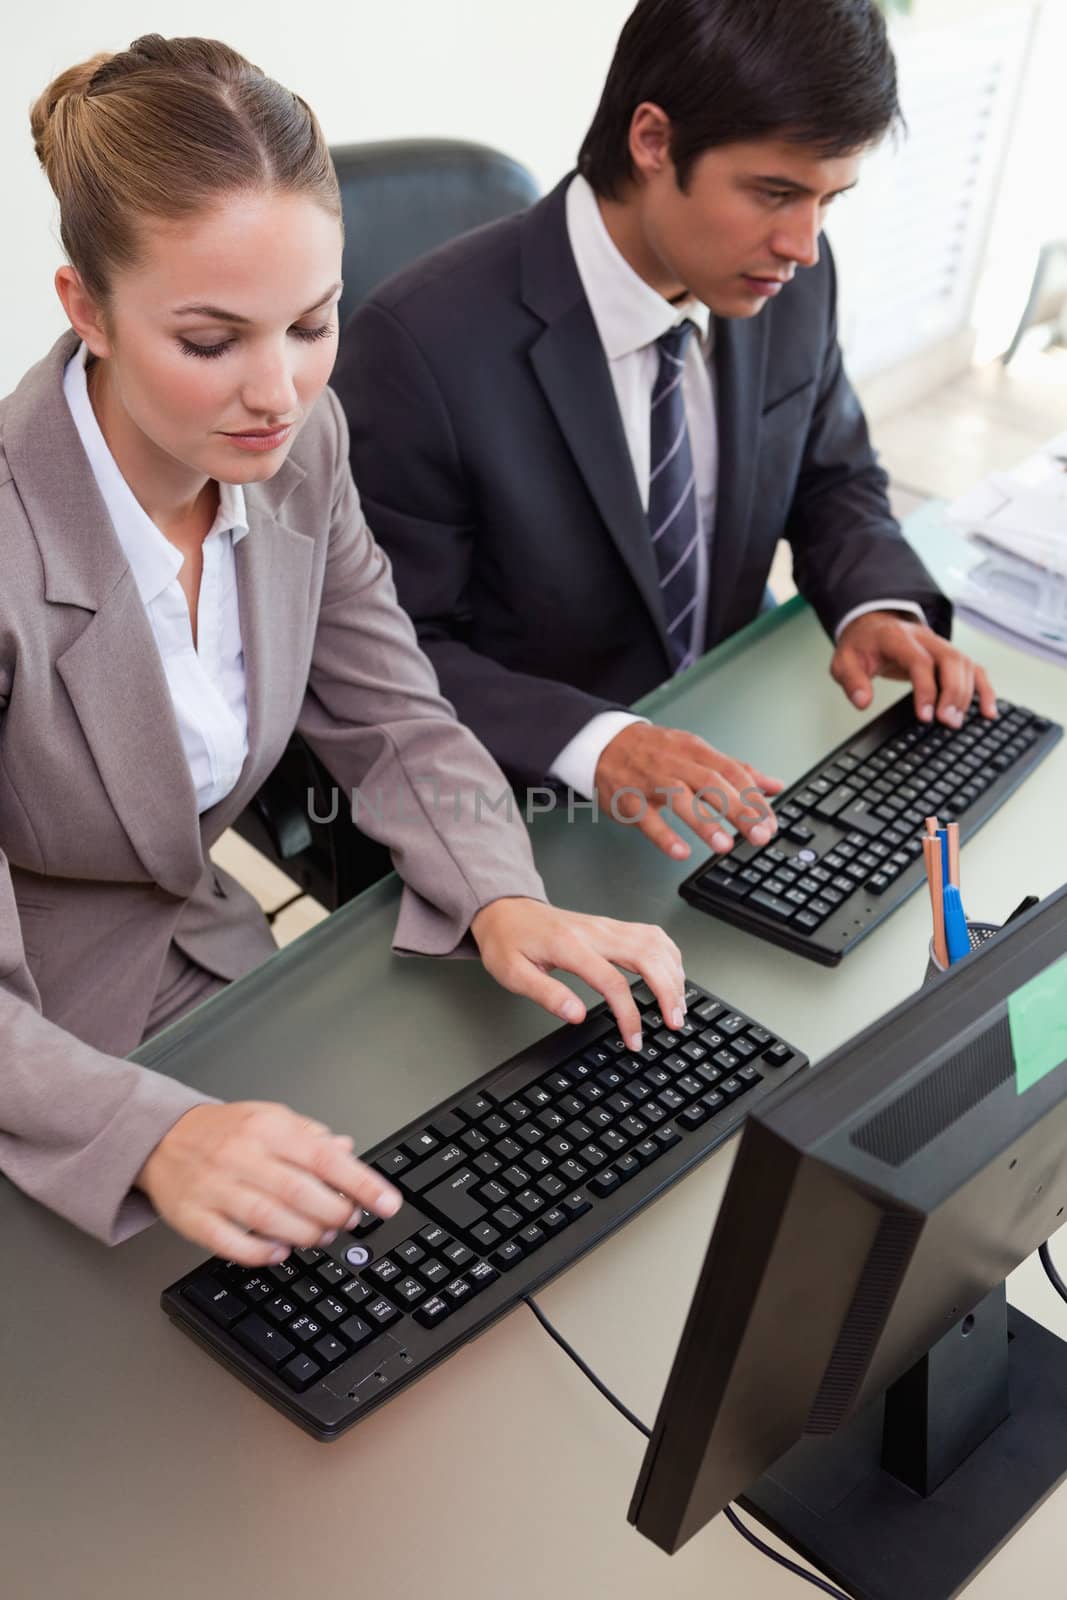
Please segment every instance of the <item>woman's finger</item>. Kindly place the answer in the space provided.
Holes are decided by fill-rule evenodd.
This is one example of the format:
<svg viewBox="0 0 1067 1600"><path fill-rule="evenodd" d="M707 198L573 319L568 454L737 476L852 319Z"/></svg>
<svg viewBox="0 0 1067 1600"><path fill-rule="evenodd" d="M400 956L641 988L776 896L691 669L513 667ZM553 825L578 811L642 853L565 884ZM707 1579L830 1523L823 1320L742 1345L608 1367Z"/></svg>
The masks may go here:
<svg viewBox="0 0 1067 1600"><path fill-rule="evenodd" d="M602 930L596 929L590 936L597 955L641 977L654 994L666 1025L672 1029L684 1025L686 1008L684 967L677 946L656 926L615 922L603 918Z"/></svg>

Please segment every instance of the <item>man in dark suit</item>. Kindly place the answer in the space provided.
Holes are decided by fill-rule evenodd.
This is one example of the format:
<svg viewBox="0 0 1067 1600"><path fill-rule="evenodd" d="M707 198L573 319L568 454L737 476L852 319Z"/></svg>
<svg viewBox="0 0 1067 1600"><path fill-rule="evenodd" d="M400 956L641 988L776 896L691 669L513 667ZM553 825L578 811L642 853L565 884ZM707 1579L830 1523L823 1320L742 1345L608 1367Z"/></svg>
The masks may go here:
<svg viewBox="0 0 1067 1600"><path fill-rule="evenodd" d="M577 171L532 209L448 244L384 284L349 321L333 381L350 421L353 469L371 525L392 559L398 588L448 698L517 784L556 780L628 817L676 860L690 852L667 818L680 814L713 850L731 846L719 819L693 801L703 790L758 845L776 826L763 800L782 784L685 732L649 726L624 708L757 615L778 539L792 543L796 581L834 642L831 672L860 709L870 704L874 675L911 680L918 717L958 725L976 689L988 716L996 707L986 676L947 642L952 609L901 534L837 345L835 266L819 239L828 206L856 183L863 155L898 121L895 69L881 14L869 0L641 0L624 29Z"/></svg>

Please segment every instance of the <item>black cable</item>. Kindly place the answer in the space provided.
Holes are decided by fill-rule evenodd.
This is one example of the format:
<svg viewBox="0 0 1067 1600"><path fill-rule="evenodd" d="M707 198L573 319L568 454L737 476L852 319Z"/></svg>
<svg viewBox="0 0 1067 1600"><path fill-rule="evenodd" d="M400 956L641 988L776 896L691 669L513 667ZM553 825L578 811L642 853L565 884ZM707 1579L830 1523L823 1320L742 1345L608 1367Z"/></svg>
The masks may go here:
<svg viewBox="0 0 1067 1600"><path fill-rule="evenodd" d="M531 1296L522 1296L525 1302L543 1328L608 1402L647 1439L651 1439L651 1431L603 1382L552 1324ZM842 1591L774 1550L750 1530L741 1520L729 1504L723 1512L731 1526L760 1553L835 1600L851 1600ZM1061 1290L1067 1299L1067 1285Z"/></svg>
<svg viewBox="0 0 1067 1600"><path fill-rule="evenodd" d="M1047 1276L1053 1287L1062 1298L1067 1302L1067 1285L1055 1266L1050 1253L1047 1241L1039 1247L1039 1258Z"/></svg>

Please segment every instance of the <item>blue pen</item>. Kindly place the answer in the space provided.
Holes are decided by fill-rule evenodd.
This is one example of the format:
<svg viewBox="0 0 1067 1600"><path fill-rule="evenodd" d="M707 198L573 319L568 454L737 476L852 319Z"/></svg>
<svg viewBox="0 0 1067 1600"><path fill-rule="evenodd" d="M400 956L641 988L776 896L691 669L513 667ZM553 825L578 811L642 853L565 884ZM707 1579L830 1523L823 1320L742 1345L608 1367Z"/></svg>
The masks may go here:
<svg viewBox="0 0 1067 1600"><path fill-rule="evenodd" d="M946 942L950 965L954 965L970 953L970 941L959 888L953 885L946 885L943 891L943 905Z"/></svg>
<svg viewBox="0 0 1067 1600"><path fill-rule="evenodd" d="M942 856L942 875L944 884L948 885L951 880L948 833L947 828L938 828L937 837L940 841Z"/></svg>

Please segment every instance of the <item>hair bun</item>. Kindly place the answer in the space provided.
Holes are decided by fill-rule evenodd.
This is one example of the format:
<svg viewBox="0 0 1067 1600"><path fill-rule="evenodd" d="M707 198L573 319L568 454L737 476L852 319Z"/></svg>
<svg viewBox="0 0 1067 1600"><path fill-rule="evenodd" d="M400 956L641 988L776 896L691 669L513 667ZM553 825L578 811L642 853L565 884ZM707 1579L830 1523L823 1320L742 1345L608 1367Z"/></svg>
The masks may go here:
<svg viewBox="0 0 1067 1600"><path fill-rule="evenodd" d="M30 110L30 124L37 158L47 174L51 143L49 135L54 116L61 101L68 97L85 97L93 78L114 56L103 51L86 61L66 69L53 80L35 101Z"/></svg>

